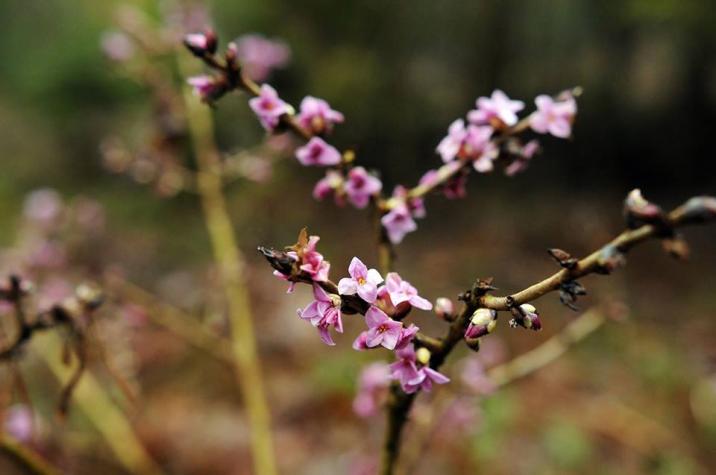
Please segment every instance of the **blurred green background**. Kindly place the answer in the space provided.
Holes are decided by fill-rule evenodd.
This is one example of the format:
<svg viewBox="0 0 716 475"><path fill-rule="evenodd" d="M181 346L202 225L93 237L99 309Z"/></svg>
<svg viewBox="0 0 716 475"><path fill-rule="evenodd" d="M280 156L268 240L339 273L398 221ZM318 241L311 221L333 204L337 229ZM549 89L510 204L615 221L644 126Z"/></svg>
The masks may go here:
<svg viewBox="0 0 716 475"><path fill-rule="evenodd" d="M511 179L499 174L470 177L467 200L452 203L438 197L428 200L428 216L399 248L398 270L428 298L457 295L477 277L493 276L505 292L523 287L555 270L543 249L557 246L582 256L622 230L621 201L631 188L641 188L646 197L671 208L692 195L716 193L713 129L716 124L716 2L704 0L403 1L224 0L205 3L222 41L253 31L284 39L292 49L292 63L268 80L294 105L307 93L326 99L347 117L332 139L336 145L355 147L362 164L381 171L385 185L414 184L425 170L440 163L434 149L452 121L473 107L475 98L499 88L532 106L532 98L580 85L584 89L572 141L543 139L544 151L524 174ZM584 282L591 293L584 306L623 301L630 310L627 322L611 323L552 367L481 402L482 420L473 431L433 442L418 473L708 473L716 463L716 325L716 249L713 229L686 230L694 258L685 264L671 260L653 243L630 254L629 266L610 278L592 277ZM196 288L211 287L210 250L196 197L186 193L167 199L125 177L109 174L101 164L100 143L109 135L140 141L150 121L149 90L129 79L101 53L100 37L115 27L116 8L126 3L137 5L158 21L168 15L169 2L125 2L78 0L0 1L0 244L12 246L25 194L38 187L53 187L67 197L90 196L107 207L109 242L99 260L102 266L120 265L128 277L191 312L211 306ZM284 159L266 183L241 182L229 189L232 214L251 269L251 283L284 473L351 473L359 456L376 454L382 430L379 418L363 424L349 410L359 364L377 356L354 354L347 335L330 351L296 320L294 310L309 299L304 291L288 297L253 250L259 244L279 246L292 243L302 225L322 236L321 249L338 275L354 254L376 264L368 214L315 202L308 196L320 173ZM152 452L171 473L246 473L245 429L231 373L156 330L134 335L143 397L138 425ZM241 95L224 98L215 110L218 144L228 152L256 146L265 136ZM573 317L550 296L538 301L547 329L539 335L501 326L498 335L513 355L537 345ZM63 430L81 433L82 421L54 431L54 445L68 443L78 473L124 473L107 457L87 455L95 442L62 437ZM54 396L35 364L29 363L31 392L50 406ZM183 277L196 285L190 297L171 286ZM426 313L418 323L427 328L440 328ZM97 262L83 273L98 275ZM161 427L167 417L176 424Z"/></svg>

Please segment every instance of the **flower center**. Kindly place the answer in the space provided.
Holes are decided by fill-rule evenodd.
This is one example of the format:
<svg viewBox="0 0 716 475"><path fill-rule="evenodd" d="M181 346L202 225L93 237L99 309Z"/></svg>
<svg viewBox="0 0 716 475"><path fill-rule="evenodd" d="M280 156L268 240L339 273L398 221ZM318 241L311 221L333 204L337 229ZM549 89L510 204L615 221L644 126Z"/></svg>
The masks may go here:
<svg viewBox="0 0 716 475"><path fill-rule="evenodd" d="M359 277L357 280L358 284L360 285L364 285L366 283L366 279L362 277Z"/></svg>

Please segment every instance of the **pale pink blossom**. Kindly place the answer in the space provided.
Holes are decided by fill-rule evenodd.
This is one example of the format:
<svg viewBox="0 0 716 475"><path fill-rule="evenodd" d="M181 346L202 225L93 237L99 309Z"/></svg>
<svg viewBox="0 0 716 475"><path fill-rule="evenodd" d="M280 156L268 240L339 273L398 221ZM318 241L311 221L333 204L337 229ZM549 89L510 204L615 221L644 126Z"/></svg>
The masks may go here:
<svg viewBox="0 0 716 475"><path fill-rule="evenodd" d="M365 367L361 372L359 379L358 390L353 402L353 409L355 413L362 417L368 417L376 414L387 398L387 390L390 380L390 373L388 365L384 363L374 363Z"/></svg>
<svg viewBox="0 0 716 475"><path fill-rule="evenodd" d="M314 198L320 201L334 195L335 203L341 206L345 203L344 199L343 186L345 182L345 179L342 173L338 171L329 169L326 173L325 177L318 181L315 186L312 193Z"/></svg>
<svg viewBox="0 0 716 475"><path fill-rule="evenodd" d="M286 253L292 258L300 262L299 268L310 276L314 282L324 282L328 280L328 275L330 268L330 264L320 253L315 250L320 237L315 235L309 237L307 245L303 249L300 255L294 251Z"/></svg>
<svg viewBox="0 0 716 475"><path fill-rule="evenodd" d="M412 217L420 219L426 217L426 211L423 198L421 197L409 197L408 191L403 185L397 185L394 189L392 197L406 204L412 216Z"/></svg>
<svg viewBox="0 0 716 475"><path fill-rule="evenodd" d="M441 141L436 150L441 156L444 162L449 162L458 158L473 161L473 166L477 171L482 173L490 171L493 169L492 161L497 158L499 151L497 147L491 140L494 129L489 126L484 126L468 125L466 128L463 119L458 119L450 125L447 136Z"/></svg>
<svg viewBox="0 0 716 475"><path fill-rule="evenodd" d="M397 350L401 349L405 347L412 342L415 336L419 332L419 327L411 323L408 327L401 328L401 333L395 348Z"/></svg>
<svg viewBox="0 0 716 475"><path fill-rule="evenodd" d="M393 244L397 244L401 242L405 235L416 230L417 226L408 207L405 203L400 203L381 218L381 222L387 233L388 237Z"/></svg>
<svg viewBox="0 0 716 475"><path fill-rule="evenodd" d="M290 106L280 99L274 88L267 84L262 84L259 96L253 98L248 101L251 108L255 113L259 119L262 125L265 129L271 131L278 125L281 115L290 112Z"/></svg>
<svg viewBox="0 0 716 475"><path fill-rule="evenodd" d="M577 105L573 96L569 93L563 100L555 100L551 97L547 95L541 95L536 98L535 103L538 109L530 116L530 126L535 132L542 133L549 133L558 138L568 138L571 134L573 121L577 111Z"/></svg>
<svg viewBox="0 0 716 475"><path fill-rule="evenodd" d="M341 154L336 148L328 144L319 137L312 137L307 144L301 147L296 150L296 157L303 166L330 166L339 164L341 161Z"/></svg>
<svg viewBox="0 0 716 475"><path fill-rule="evenodd" d="M387 316L383 311L372 305L364 316L368 327L365 338L365 343L368 348L373 348L378 346L382 346L387 349L391 350L395 349L400 339L403 327L401 322L396 321Z"/></svg>
<svg viewBox="0 0 716 475"><path fill-rule="evenodd" d="M403 280L399 274L395 272L391 272L386 275L385 281L385 285L380 288L378 294L383 299L387 299L395 308L404 303L406 303L416 308L424 310L432 310L432 304L427 300L419 296L416 288L412 286L409 282Z"/></svg>
<svg viewBox="0 0 716 475"><path fill-rule="evenodd" d="M492 125L493 127L506 126L512 126L516 124L518 120L517 113L524 108L524 102L517 100L512 100L502 91L498 89L494 91L490 97L481 97L476 100L477 109L473 110L468 113L468 120L472 123L478 125Z"/></svg>
<svg viewBox="0 0 716 475"><path fill-rule="evenodd" d="M380 192L382 185L381 181L376 177L370 174L362 167L354 167L348 172L348 176L344 186L345 192L349 201L358 208L364 208L368 205L370 198Z"/></svg>
<svg viewBox="0 0 716 475"><path fill-rule="evenodd" d="M398 380L404 392L410 394L420 390L431 391L433 384L444 384L450 381L446 376L426 365L422 367L417 360L414 345L407 345L407 346L394 352L399 360L390 365L391 373L392 378Z"/></svg>
<svg viewBox="0 0 716 475"><path fill-rule="evenodd" d="M237 55L242 67L250 77L256 81L264 81L274 69L281 68L287 65L290 59L291 53L289 48L283 41L267 38L258 34L248 34L240 37L235 40Z"/></svg>
<svg viewBox="0 0 716 475"><path fill-rule="evenodd" d="M339 293L343 295L351 295L358 294L360 298L369 303L375 302L378 291L378 285L383 282L383 278L376 269L368 269L366 265L358 258L354 257L349 266L349 273L350 277L343 278L339 281L338 286Z"/></svg>
<svg viewBox="0 0 716 475"><path fill-rule="evenodd" d="M318 329L321 338L324 343L331 346L335 345L329 332L330 327L334 327L338 333L343 333L343 328L341 314L341 301L340 296L333 294L329 294L318 285L314 283L313 288L314 300L303 309L298 309L297 312L300 318L310 321L312 325Z"/></svg>
<svg viewBox="0 0 716 475"><path fill-rule="evenodd" d="M328 102L322 99L308 96L302 100L300 107L300 111L297 118L302 127L315 134L321 134L325 132L330 132L333 128L334 124L343 122L344 118L343 114L331 108Z"/></svg>
<svg viewBox="0 0 716 475"><path fill-rule="evenodd" d="M33 418L32 411L25 405L18 404L11 407L5 412L3 424L3 431L11 436L18 441L25 443L31 441L33 434Z"/></svg>

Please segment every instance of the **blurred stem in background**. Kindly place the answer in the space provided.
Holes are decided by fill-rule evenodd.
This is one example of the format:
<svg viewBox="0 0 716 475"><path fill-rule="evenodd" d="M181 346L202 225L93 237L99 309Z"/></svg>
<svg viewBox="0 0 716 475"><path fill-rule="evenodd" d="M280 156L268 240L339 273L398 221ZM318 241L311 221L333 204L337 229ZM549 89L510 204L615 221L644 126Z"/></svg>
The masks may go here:
<svg viewBox="0 0 716 475"><path fill-rule="evenodd" d="M33 475L60 475L60 472L55 469L50 465L38 454L18 441L6 434L0 435L0 453L6 455L17 465L23 469L25 473Z"/></svg>
<svg viewBox="0 0 716 475"><path fill-rule="evenodd" d="M211 111L192 94L191 88L185 85L184 92L186 112L198 168L198 179L197 184L203 207L205 221L209 234L216 264L220 273L227 301L231 333L231 345L236 361L241 388L248 418L255 474L274 475L276 471L271 431L270 413L264 389L261 369L254 332L249 297L244 278L244 260L239 250L223 192L220 157L215 143ZM192 58L180 54L179 61L184 77L191 76Z"/></svg>
<svg viewBox="0 0 716 475"><path fill-rule="evenodd" d="M149 454L137 437L129 420L103 388L101 384L89 371L85 371L73 393L73 402L85 415L103 437L122 465L131 473L146 475L154 475L164 473ZM62 353L62 344L56 334L47 334L42 337L42 350L39 354L60 383L64 384L73 373L73 369L66 366L57 356Z"/></svg>

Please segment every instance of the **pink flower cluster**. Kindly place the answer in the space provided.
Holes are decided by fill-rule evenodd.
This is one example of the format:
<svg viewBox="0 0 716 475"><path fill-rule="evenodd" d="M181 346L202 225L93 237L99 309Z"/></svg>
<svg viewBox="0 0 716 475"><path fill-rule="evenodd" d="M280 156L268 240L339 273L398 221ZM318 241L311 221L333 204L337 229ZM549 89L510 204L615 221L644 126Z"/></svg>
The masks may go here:
<svg viewBox="0 0 716 475"><path fill-rule="evenodd" d="M391 366L390 377L399 381L405 391L414 392L420 389L429 390L433 384L444 384L448 378L429 367L429 355L416 359L416 354L424 354L427 350L423 348L416 353L414 339L419 329L414 323L406 326L399 320L413 308L432 310L432 304L418 294L417 289L395 272L387 274L385 281L376 269L369 269L357 256L352 259L348 269L349 276L341 279L337 285L338 294L328 293L320 284L327 279L328 263L314 250L318 236L311 236L302 250L288 252L290 257L300 263L298 267L312 278L314 300L304 308L297 311L300 318L309 321L318 331L323 342L329 345L335 345L329 331L332 326L338 334L343 332L341 310L344 297L356 296L369 305L365 313L366 330L360 333L353 343L353 349L364 350L382 347L395 352L399 360ZM374 384L366 384L365 393L356 400L357 412L369 413L372 406ZM289 279L277 271L279 277Z"/></svg>
<svg viewBox="0 0 716 475"><path fill-rule="evenodd" d="M308 238L306 245L298 249L287 252L288 257L297 262L300 270L310 277L313 282L320 283L327 281L330 268L330 262L324 259L323 255L316 251L316 246L321 237L313 235ZM280 279L288 281L290 279L285 275L277 270L272 273ZM288 293L294 292L295 282L291 281L288 289Z"/></svg>
<svg viewBox="0 0 716 475"><path fill-rule="evenodd" d="M371 198L379 193L382 189L382 184L379 178L369 173L365 168L358 166L350 169L346 175L337 170L328 170L325 177L318 182L314 188L313 193L314 198L322 200L333 196L337 204L343 205L346 199L354 206L361 209L367 206Z"/></svg>
<svg viewBox="0 0 716 475"><path fill-rule="evenodd" d="M403 391L409 394L413 393L419 390L431 391L433 384L444 384L450 381L448 377L430 367L424 357L419 357L421 352L426 348L421 348L416 351L413 344L404 347L395 352L398 360L390 365L391 377L399 382Z"/></svg>

